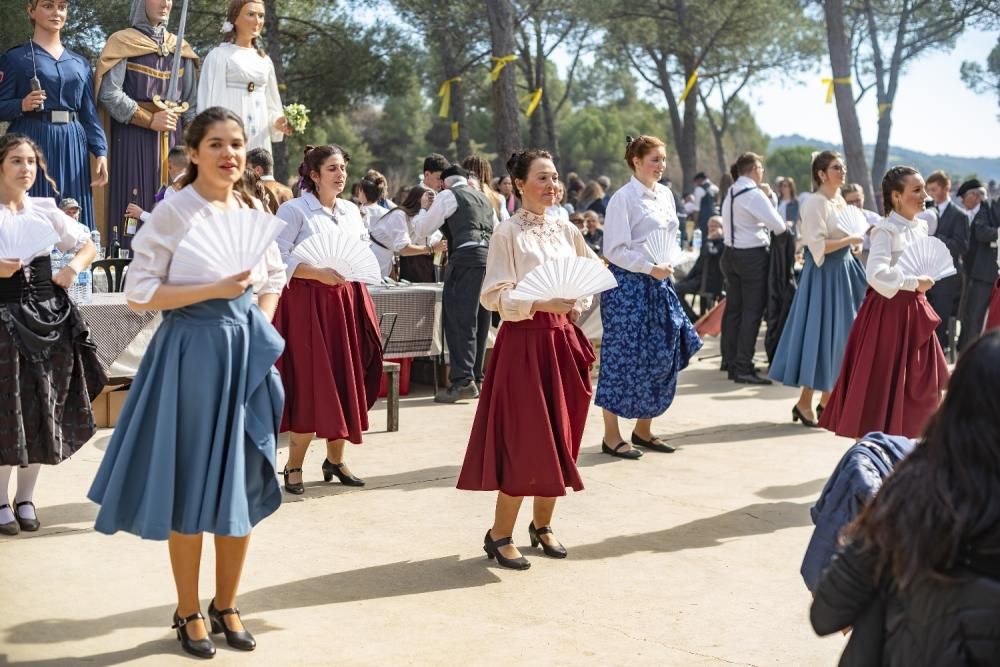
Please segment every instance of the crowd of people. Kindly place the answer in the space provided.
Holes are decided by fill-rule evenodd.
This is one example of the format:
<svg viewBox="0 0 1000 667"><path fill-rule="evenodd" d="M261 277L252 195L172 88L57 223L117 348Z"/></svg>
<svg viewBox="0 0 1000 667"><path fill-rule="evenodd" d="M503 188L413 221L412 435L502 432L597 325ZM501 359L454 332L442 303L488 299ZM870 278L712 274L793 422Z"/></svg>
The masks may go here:
<svg viewBox="0 0 1000 667"><path fill-rule="evenodd" d="M523 498L534 498L528 537L552 559L568 556L552 528L557 498L585 487L576 463L591 402L603 409L602 453L627 460L676 451L652 426L674 402L679 374L702 346L694 310L722 309L722 368L735 383L800 387L791 419L861 442L875 433L924 440L847 531L852 541L817 586L813 622L822 633L857 624L880 589L894 592L882 604L909 614L907 585L960 570L996 577L993 500L1000 476L991 448L998 414L991 404L1000 334L982 332L1000 322L997 252L1000 204L978 180L965 181L954 192L948 175L893 166L880 183L884 217L868 212L869 231L848 234L836 223L842 210L865 203L838 152L816 153L807 194L789 177L768 185L763 157L744 152L717 184L699 172L691 193L680 198L666 179L667 145L654 136L627 137L622 157L633 176L614 190L609 179L561 175L549 152L533 148L513 154L498 177L484 156L470 155L456 165L437 153L426 157L420 181L390 196L386 177L371 169L352 185L349 153L335 143L306 147L293 189L274 180L271 144L289 134L272 66L257 44L266 11L256 0L230 0L222 43L203 62L166 30L171 0L133 0L130 28L111 36L94 77L87 62L60 45L67 0L30 0L34 39L2 56L0 118L12 123L0 142L0 224L43 227L73 259L53 275L48 246L20 258L0 258L0 328L0 353L6 358L0 439L0 535L39 530L33 498L40 467L65 461L97 432L89 403L107 383L85 323L65 290L96 256L92 188L110 180L110 207L136 219L134 235L120 231L133 252L124 291L130 308L163 312L163 321L146 351L88 496L100 506L95 529L167 541L178 596L172 625L186 652L205 658L215 655L214 633L240 651L257 645L241 621L236 599L252 527L279 509L283 494L305 494L303 463L313 440L325 441L323 481L364 486L346 462L346 443L361 444L384 368L378 318L365 284L301 259L295 249L317 235L338 234L369 244L384 278L443 283L443 328L449 356L449 383L434 398L444 404L479 399L457 488L496 493L495 517L482 542L487 557L518 571L531 566L512 539ZM237 211L281 221L281 230L249 271L224 276L208 265L196 281L182 275L174 261L191 229ZM597 297L526 299L514 290L535 267L564 258L603 259L618 285ZM943 240L958 273L943 281L908 273L898 261L907 247L931 235ZM215 537L216 583L205 624L198 589L203 533ZM663 236L696 252L697 261L680 281L672 263L649 251L651 238ZM602 331L597 389L590 384L595 348L575 323L599 300ZM177 106L160 107L175 51L183 54ZM768 372L754 365L764 316L768 321ZM951 382L942 347L964 351ZM289 433L288 464L277 470L278 434ZM914 642L889 637L883 644L908 656ZM502 322L487 365L487 346L494 315ZM16 468L17 490L11 507L6 491ZM977 461L974 478L955 461ZM91 183L87 152L96 158L96 179ZM981 609L997 605L969 592ZM626 439L619 419L636 422ZM928 478L939 495L921 493ZM958 341L947 323L959 319Z"/></svg>

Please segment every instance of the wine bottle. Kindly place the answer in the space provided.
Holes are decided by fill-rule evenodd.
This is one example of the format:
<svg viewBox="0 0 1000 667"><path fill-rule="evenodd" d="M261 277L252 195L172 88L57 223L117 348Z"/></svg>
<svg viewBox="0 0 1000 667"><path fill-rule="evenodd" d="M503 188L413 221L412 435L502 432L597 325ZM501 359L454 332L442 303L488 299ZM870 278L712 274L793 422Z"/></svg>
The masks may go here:
<svg viewBox="0 0 1000 667"><path fill-rule="evenodd" d="M109 250L109 259L117 259L120 255L121 246L118 235L118 227L114 225L112 233L112 241Z"/></svg>
<svg viewBox="0 0 1000 667"><path fill-rule="evenodd" d="M124 218L124 234L127 236L134 236L137 230L138 224L138 220L135 218L126 214ZM130 199L130 203L136 205L138 200L138 188L133 188Z"/></svg>

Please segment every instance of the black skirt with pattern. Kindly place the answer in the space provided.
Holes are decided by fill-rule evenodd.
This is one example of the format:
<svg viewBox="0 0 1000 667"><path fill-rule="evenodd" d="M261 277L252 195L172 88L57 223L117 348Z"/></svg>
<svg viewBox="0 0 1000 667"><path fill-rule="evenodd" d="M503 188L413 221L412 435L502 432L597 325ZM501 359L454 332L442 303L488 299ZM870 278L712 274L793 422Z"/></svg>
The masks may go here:
<svg viewBox="0 0 1000 667"><path fill-rule="evenodd" d="M6 279L0 279L0 465L57 464L70 456L97 432L90 404L108 381L83 318L64 290L51 282L51 266L48 256L33 261L29 267Z"/></svg>

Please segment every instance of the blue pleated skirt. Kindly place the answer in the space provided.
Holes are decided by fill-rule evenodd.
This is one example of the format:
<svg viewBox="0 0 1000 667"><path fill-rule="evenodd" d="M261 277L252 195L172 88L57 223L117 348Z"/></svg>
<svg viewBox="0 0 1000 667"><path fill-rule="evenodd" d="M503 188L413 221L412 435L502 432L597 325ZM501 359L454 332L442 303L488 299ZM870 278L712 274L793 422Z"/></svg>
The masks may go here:
<svg viewBox="0 0 1000 667"><path fill-rule="evenodd" d="M212 300L164 313L162 323L144 356L88 498L101 505L94 528L109 535L121 530L149 539L167 539L171 531L186 534L207 532L225 536L243 536L281 505L281 492L275 471L276 441L284 400L282 385L274 364L283 350L284 341L255 305L249 291L235 300Z"/></svg>
<svg viewBox="0 0 1000 667"><path fill-rule="evenodd" d="M844 352L853 323L865 296L867 285L864 269L851 253L849 246L826 255L822 266L817 266L809 250L805 250L805 262L803 272L769 372L769 377L785 385L806 387L825 392L832 390L840 370Z"/></svg>
<svg viewBox="0 0 1000 667"><path fill-rule="evenodd" d="M682 307L671 282L667 280L657 280L646 274L628 271L611 264L609 268L620 286L601 294L601 315L603 330L600 357L600 368L595 403L621 417L632 419L646 419L658 416L668 409L674 399L678 375L702 346L702 342Z"/></svg>
<svg viewBox="0 0 1000 667"><path fill-rule="evenodd" d="M40 172L29 194L36 197L75 198L80 204L80 222L91 229L95 228L87 137L83 126L77 122L62 124L55 124L33 117L22 116L11 123L8 132L15 132L27 135L39 145L46 160L48 176L54 180L60 192L56 194Z"/></svg>

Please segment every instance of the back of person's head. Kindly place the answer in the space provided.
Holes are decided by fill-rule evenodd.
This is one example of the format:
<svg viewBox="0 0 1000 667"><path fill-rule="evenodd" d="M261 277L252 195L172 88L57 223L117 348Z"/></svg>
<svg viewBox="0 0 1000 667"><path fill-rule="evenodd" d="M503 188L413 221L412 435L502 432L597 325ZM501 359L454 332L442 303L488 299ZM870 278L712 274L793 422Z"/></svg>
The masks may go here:
<svg viewBox="0 0 1000 667"><path fill-rule="evenodd" d="M719 186L719 191L717 197L719 205L726 196L729 190L732 186L735 180L731 173L723 173L720 179Z"/></svg>
<svg viewBox="0 0 1000 667"><path fill-rule="evenodd" d="M480 190L492 198L496 198L497 194L493 186L493 174L490 162L480 155L475 154L467 156L460 165L478 182Z"/></svg>
<svg viewBox="0 0 1000 667"><path fill-rule="evenodd" d="M441 172L448 168L450 165L449 161L442 155L434 153L425 158L423 164L423 172L428 173L434 173Z"/></svg>
<svg viewBox="0 0 1000 667"><path fill-rule="evenodd" d="M386 177L380 172L370 167L365 174L365 178L375 183L379 188L379 195L376 199L385 199L388 194L388 182Z"/></svg>
<svg viewBox="0 0 1000 667"><path fill-rule="evenodd" d="M453 164L444 169L441 174L441 178L449 188L463 179L467 180L470 176L469 172L457 164Z"/></svg>
<svg viewBox="0 0 1000 667"><path fill-rule="evenodd" d="M863 546L876 556L879 574L890 574L901 589L920 579L948 577L961 564L965 549L991 536L995 541L1000 532L1000 331L992 331L980 338L963 352L950 379L944 400L925 428L923 439L913 452L897 466L875 498L848 529L848 535L861 540Z"/></svg>
<svg viewBox="0 0 1000 667"><path fill-rule="evenodd" d="M376 180L366 175L360 182L360 191L364 196L368 204L376 204L384 195L384 190L382 185Z"/></svg>
<svg viewBox="0 0 1000 667"><path fill-rule="evenodd" d="M605 175L601 175L596 179L597 181L605 192L609 190L611 186L611 181L609 177Z"/></svg>
<svg viewBox="0 0 1000 667"><path fill-rule="evenodd" d="M271 175L273 172L274 163L272 154L266 148L255 148L247 152L247 163L253 168L261 168L263 175Z"/></svg>
<svg viewBox="0 0 1000 667"><path fill-rule="evenodd" d="M174 145L168 153L168 161L176 169L186 169L189 164L189 158L187 150L185 146L181 144Z"/></svg>
<svg viewBox="0 0 1000 667"><path fill-rule="evenodd" d="M604 197L604 190L598 182L594 180L587 182L579 197L580 201L584 203L588 203Z"/></svg>

